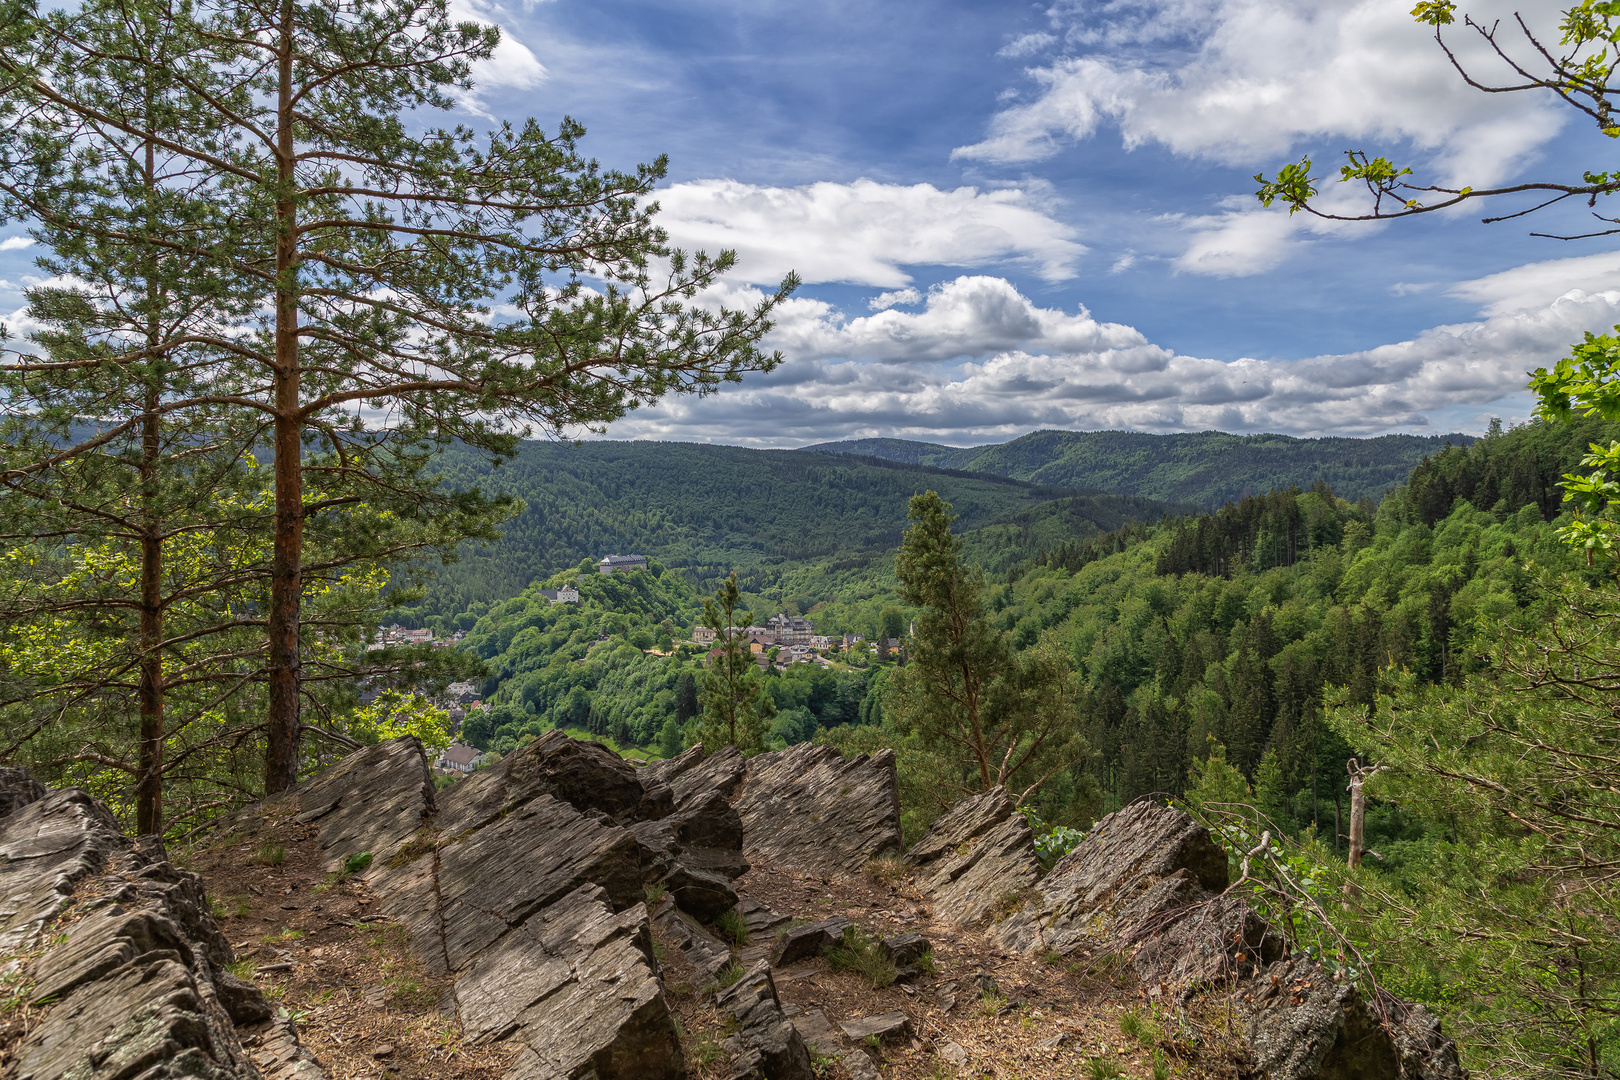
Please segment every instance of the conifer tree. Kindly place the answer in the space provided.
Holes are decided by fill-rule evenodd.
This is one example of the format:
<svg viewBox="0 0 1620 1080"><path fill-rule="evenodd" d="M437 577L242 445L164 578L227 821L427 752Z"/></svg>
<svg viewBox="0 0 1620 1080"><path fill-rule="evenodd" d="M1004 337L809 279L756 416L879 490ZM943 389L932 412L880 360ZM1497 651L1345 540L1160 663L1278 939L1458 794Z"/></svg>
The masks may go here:
<svg viewBox="0 0 1620 1080"><path fill-rule="evenodd" d="M668 249L644 198L665 172L663 158L628 173L603 169L578 151L584 128L567 118L550 135L532 120L486 132L417 125L471 91L472 64L491 55L500 37L495 28L451 19L446 0L385 4L368 0L211 0L183 7L129 0L124 6L182 41L186 55L165 65L178 90L212 117L181 133L102 109L108 92L143 81L158 58L108 49L80 30L80 11L42 13L25 1L8 11L9 25L27 27L30 40L0 52L0 71L24 96L72 123L105 124L121 138L151 144L186 165L189 190L237 228L228 247L201 245L181 221L165 219L168 242L206 263L210 275L256 297L252 311L191 341L209 349L228 392L167 399L165 414L226 403L258 415L273 457L274 499L267 617L265 791L280 791L297 777L303 686L305 533L317 520L361 503L411 521L455 513L474 534L489 535L491 513L474 494L445 494L424 468L429 452L455 438L502 456L530 429L596 428L668 393L702 393L780 361L755 346L794 280L751 310L734 311L694 302L733 262L732 254L688 256ZM128 364L143 356L138 350L102 362ZM363 528L344 540L369 545Z"/></svg>
<svg viewBox="0 0 1620 1080"><path fill-rule="evenodd" d="M1022 803L1052 776L1083 761L1089 749L1079 733L1081 692L1066 654L1049 644L1015 655L1005 635L991 625L982 604L983 573L962 563L960 540L951 533L951 507L932 490L909 501L910 529L906 532L895 564L902 601L921 610L906 665L893 672L884 713L897 732L918 735L923 747L956 761L962 769L962 791L972 793L1007 785L1014 799Z"/></svg>
<svg viewBox="0 0 1620 1080"><path fill-rule="evenodd" d="M745 631L751 617L747 611L739 610L740 596L735 571L720 583L715 600L704 600L704 623L716 632L716 647L702 680L702 713L693 739L711 752L725 745L735 746L746 755L764 750L764 738L776 711L773 699L764 691Z"/></svg>

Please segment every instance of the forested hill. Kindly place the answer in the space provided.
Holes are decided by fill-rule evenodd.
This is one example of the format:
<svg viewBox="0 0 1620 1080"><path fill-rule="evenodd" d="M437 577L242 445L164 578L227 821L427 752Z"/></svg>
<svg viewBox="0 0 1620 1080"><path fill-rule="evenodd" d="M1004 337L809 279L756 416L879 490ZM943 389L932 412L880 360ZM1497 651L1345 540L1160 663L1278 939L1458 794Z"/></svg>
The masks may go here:
<svg viewBox="0 0 1620 1080"><path fill-rule="evenodd" d="M518 495L527 509L503 526L503 539L486 548L470 548L459 563L439 570L416 617L451 616L516 595L534 580L608 553L645 553L701 582L737 568L752 592L770 589L781 577L814 566L848 570L893 551L905 526L907 501L918 491L935 488L955 506L961 529L971 530L998 523L995 554L1009 559L1068 538L1112 530L1131 520L1152 520L1183 509L1147 499L1102 494L869 458L683 443L594 441L582 444L526 442L515 458L493 469L483 456L459 446L446 451L439 461L447 486Z"/></svg>
<svg viewBox="0 0 1620 1080"><path fill-rule="evenodd" d="M914 464L975 472L1045 484L1085 488L1212 508L1248 495L1292 486L1307 489L1320 482L1328 484L1338 496L1355 502L1366 496L1375 499L1407 477L1417 463L1451 445L1469 445L1474 437L1460 434L1432 436L1390 435L1367 439L1336 438L1302 439L1279 435L1236 435L1219 432L1159 435L1119 431L1071 432L1036 431L1008 443L964 448L894 439L867 439L818 444L803 449L816 452L865 455Z"/></svg>

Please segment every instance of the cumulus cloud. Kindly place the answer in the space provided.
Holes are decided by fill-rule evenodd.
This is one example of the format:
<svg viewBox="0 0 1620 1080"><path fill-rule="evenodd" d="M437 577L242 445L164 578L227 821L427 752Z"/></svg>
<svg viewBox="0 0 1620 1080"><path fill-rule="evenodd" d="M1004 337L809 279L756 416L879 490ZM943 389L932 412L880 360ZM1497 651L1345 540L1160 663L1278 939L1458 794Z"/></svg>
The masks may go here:
<svg viewBox="0 0 1620 1080"><path fill-rule="evenodd" d="M1620 290L1620 250L1584 256L1536 262L1484 277L1454 284L1448 291L1451 295L1478 302L1487 314L1497 315L1550 304L1574 290L1586 293Z"/></svg>
<svg viewBox="0 0 1620 1080"><path fill-rule="evenodd" d="M26 248L34 243L34 239L24 236L12 236L0 241L0 251L7 251L20 250Z"/></svg>
<svg viewBox="0 0 1620 1080"><path fill-rule="evenodd" d="M1296 4L1281 0L1220 0L1210 6L1152 0L1115 0L1102 20L1071 6L1054 9L1054 19L1068 27L1071 44L1103 49L1072 53L1029 71L1035 94L997 114L984 141L957 149L957 157L1003 162L1027 162L1052 155L1067 141L1091 136L1104 119L1118 124L1127 147L1158 143L1180 154L1243 166L1289 154L1299 145L1328 136L1410 144L1432 156L1444 179L1481 185L1501 180L1556 133L1563 118L1553 100L1527 95L1496 97L1466 87L1422 26L1413 23L1406 0L1370 0L1341 4ZM1467 34L1454 34L1461 58L1475 70L1494 75L1500 69ZM1475 15L1512 15L1511 0L1485 0ZM1182 42L1184 48L1128 49L1136 40Z"/></svg>
<svg viewBox="0 0 1620 1080"><path fill-rule="evenodd" d="M1074 277L1074 263L1085 251L1073 227L1052 217L1043 194L1030 188L941 190L929 184L893 185L864 179L849 183L820 182L799 188L768 187L720 179L675 184L658 192L659 220L676 246L691 249L737 249L740 263L732 276L756 284L773 283L793 269L807 282L844 282L898 290L913 283L905 266L930 265L973 267L1000 264L1027 268L1050 282Z"/></svg>
<svg viewBox="0 0 1620 1080"><path fill-rule="evenodd" d="M1072 312L1040 307L999 277L964 276L930 289L924 309L849 318L820 300L796 299L785 308L770 342L790 358L779 370L704 401L672 400L634 414L612 428L615 438L672 438L787 446L834 438L883 435L962 443L1010 438L1036 428L1273 432L1310 436L1479 428L1489 414L1522 415L1526 372L1559 357L1582 332L1620 322L1620 287L1599 292L1567 290L1551 301L1425 332L1409 340L1351 353L1285 360L1221 359L1184 355L1154 343L1134 327L1098 321L1084 309ZM759 296L758 292L734 286L733 304Z"/></svg>
<svg viewBox="0 0 1620 1080"><path fill-rule="evenodd" d="M484 105L481 94L491 91L532 89L549 78L547 70L534 54L515 34L512 28L515 21L507 10L494 0L451 0L448 11L452 19L499 27L501 36L492 56L473 65L473 93L457 93L460 104L469 112L490 120L496 119Z"/></svg>
<svg viewBox="0 0 1620 1080"><path fill-rule="evenodd" d="M907 288L902 290L883 292L869 301L868 306L871 310L882 311L897 306L911 306L922 302L923 294L914 288Z"/></svg>

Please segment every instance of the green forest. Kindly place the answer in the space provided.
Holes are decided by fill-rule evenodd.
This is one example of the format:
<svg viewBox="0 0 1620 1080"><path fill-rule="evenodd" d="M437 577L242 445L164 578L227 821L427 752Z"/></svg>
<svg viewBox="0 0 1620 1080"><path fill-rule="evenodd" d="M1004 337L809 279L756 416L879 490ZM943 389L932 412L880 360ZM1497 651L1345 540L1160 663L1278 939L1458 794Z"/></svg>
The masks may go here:
<svg viewBox="0 0 1620 1080"><path fill-rule="evenodd" d="M963 470L1045 484L1099 488L1106 491L1214 509L1229 501L1292 486L1307 489L1322 482L1350 501L1378 497L1403 479L1419 462L1451 445L1467 446L1474 437L1460 434L1425 436L1398 434L1365 439L1339 438L1305 439L1276 434L1238 435L1214 431L1162 435L1124 431L1045 431L1035 431L1007 443L961 448L896 439L876 438L817 444L805 450L872 457L899 462Z"/></svg>

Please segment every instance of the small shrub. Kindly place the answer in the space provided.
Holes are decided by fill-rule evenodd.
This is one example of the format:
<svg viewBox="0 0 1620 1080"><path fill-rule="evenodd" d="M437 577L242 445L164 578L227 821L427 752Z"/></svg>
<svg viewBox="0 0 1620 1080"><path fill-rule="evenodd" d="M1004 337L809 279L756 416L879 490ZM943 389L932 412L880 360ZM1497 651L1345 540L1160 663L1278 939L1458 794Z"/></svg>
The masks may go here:
<svg viewBox="0 0 1620 1080"><path fill-rule="evenodd" d="M349 856L342 862L342 872L346 875L358 874L369 868L373 859L372 853L368 851L362 851Z"/></svg>
<svg viewBox="0 0 1620 1080"><path fill-rule="evenodd" d="M930 948L918 955L914 962L915 967L926 974L933 975L937 973L938 966Z"/></svg>
<svg viewBox="0 0 1620 1080"><path fill-rule="evenodd" d="M715 926L722 936L739 946L747 944L749 936L748 928L745 921L740 912L733 908L722 912L715 922Z"/></svg>
<svg viewBox="0 0 1620 1080"><path fill-rule="evenodd" d="M842 941L826 950L825 954L834 970L852 970L865 977L875 989L883 989L893 984L899 974L894 964L882 950L878 941L857 927L852 925L845 928Z"/></svg>
<svg viewBox="0 0 1620 1080"><path fill-rule="evenodd" d="M644 887L644 893L646 900L649 904L655 904L662 900L667 893L668 887L666 883L662 882L658 882Z"/></svg>
<svg viewBox="0 0 1620 1080"><path fill-rule="evenodd" d="M271 841L266 841L258 846L251 860L258 865L269 866L278 866L284 863L286 855L286 849L284 844Z"/></svg>

